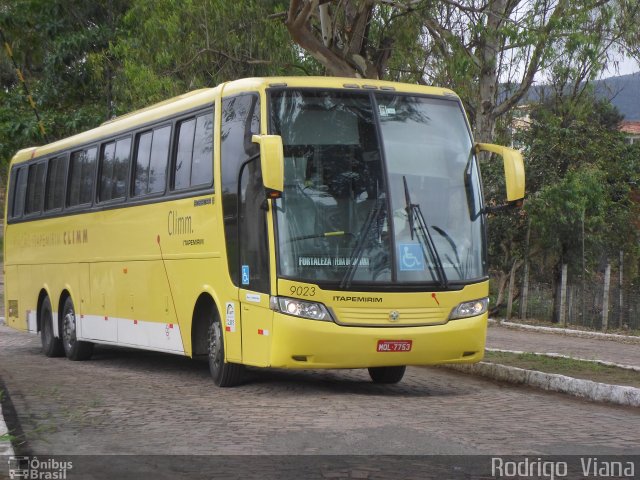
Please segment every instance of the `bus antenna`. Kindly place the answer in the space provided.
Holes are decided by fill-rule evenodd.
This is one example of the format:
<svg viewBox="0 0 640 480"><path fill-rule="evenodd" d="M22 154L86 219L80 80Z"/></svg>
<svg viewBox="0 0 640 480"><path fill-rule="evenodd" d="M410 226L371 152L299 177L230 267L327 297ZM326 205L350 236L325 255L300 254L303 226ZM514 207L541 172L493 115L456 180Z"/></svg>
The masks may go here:
<svg viewBox="0 0 640 480"><path fill-rule="evenodd" d="M11 47L6 39L4 32L0 28L0 40L2 41L5 50L15 70L17 76L23 87L25 96L35 115L38 123L39 131L46 143L50 143L43 123L38 112L37 107L30 92L26 81L23 74L14 57Z"/></svg>

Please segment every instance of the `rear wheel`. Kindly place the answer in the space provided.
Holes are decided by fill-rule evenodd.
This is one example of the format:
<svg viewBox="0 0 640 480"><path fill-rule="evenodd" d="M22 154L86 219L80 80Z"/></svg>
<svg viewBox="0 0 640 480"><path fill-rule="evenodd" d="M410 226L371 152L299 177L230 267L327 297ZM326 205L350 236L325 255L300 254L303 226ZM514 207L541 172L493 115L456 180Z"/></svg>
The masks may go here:
<svg viewBox="0 0 640 480"><path fill-rule="evenodd" d="M41 333L40 331L43 353L48 357L58 357L64 354L63 344L61 339L54 336L53 327L53 319L50 300L46 296L40 308Z"/></svg>
<svg viewBox="0 0 640 480"><path fill-rule="evenodd" d="M383 384L392 384L400 382L404 375L407 366L394 366L392 367L372 367L368 368L369 375L374 383Z"/></svg>
<svg viewBox="0 0 640 480"><path fill-rule="evenodd" d="M81 341L77 340L77 328L75 312L71 298L69 296L65 301L63 309L62 326L62 340L64 352L68 359L76 361L90 359L93 349L93 343Z"/></svg>
<svg viewBox="0 0 640 480"><path fill-rule="evenodd" d="M231 387L239 384L242 380L244 369L242 365L225 362L223 334L221 324L219 318L214 315L210 323L208 333L208 359L210 371L215 384L221 387Z"/></svg>

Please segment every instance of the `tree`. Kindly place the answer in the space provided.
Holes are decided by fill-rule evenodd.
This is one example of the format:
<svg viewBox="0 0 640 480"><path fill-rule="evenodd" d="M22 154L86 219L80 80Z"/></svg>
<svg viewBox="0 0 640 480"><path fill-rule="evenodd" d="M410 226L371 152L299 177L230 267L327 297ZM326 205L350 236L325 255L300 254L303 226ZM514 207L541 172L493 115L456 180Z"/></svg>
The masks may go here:
<svg viewBox="0 0 640 480"><path fill-rule="evenodd" d="M532 256L537 256L539 264L544 264L557 287L560 281L561 264L568 264L570 276L591 277L608 258L617 258L620 250L625 251L632 265L640 253L638 231L634 223L640 207L632 199L634 179L640 178L640 166L637 161L638 149L626 143L625 137L616 129L620 116L608 102L596 100L588 89L583 95L576 97L553 97L531 110L531 126L519 134L524 144L527 163L529 193L526 210L531 219Z"/></svg>
<svg viewBox="0 0 640 480"><path fill-rule="evenodd" d="M117 83L118 112L141 106L198 88L215 86L223 81L244 77L305 72L305 65L293 49L285 27L268 19L269 14L284 7L283 2L258 0L235 2L220 0L191 0L180 3L179 9L173 0L134 0L124 18L122 39L110 50L122 67Z"/></svg>
<svg viewBox="0 0 640 480"><path fill-rule="evenodd" d="M47 138L42 137L18 77L6 53L0 65L0 139L0 160L4 166L18 148L40 144L95 126L110 116L110 104L108 94L109 85L94 82L96 69L104 67L92 61L93 56L108 49L110 43L114 41L117 20L124 10L125 0L106 0L94 2L86 2L79 0L8 0L0 10L0 26L6 38L10 51L29 85L46 130Z"/></svg>
<svg viewBox="0 0 640 480"><path fill-rule="evenodd" d="M330 75L346 77L381 78L387 76L394 49L401 42L404 47L401 51L409 50L417 45L420 28L418 18L411 15L411 6L416 1L398 2L379 0L344 0L340 2L329 0L290 0L285 23L292 39L308 54L321 64Z"/></svg>
<svg viewBox="0 0 640 480"><path fill-rule="evenodd" d="M596 74L608 61L612 46L623 48L639 39L627 33L640 21L640 4L631 0L588 0L581 2L566 0L404 0L290 0L286 24L293 40L324 67L329 74L349 77L382 78L392 73L392 78L453 87L464 100L478 140L493 141L497 120L510 111L526 96L538 73L550 68L563 55L571 56L583 72L585 79ZM421 51L422 59L416 59L416 49Z"/></svg>
<svg viewBox="0 0 640 480"><path fill-rule="evenodd" d="M440 51L439 59L434 69L434 79L441 82L451 79L463 88L462 94L475 127L476 138L482 141L493 141L497 120L518 105L526 96L538 74L549 70L563 58L570 58L575 68L573 73L580 72L582 81L594 77L608 61L612 46L624 45L624 33L639 19L640 9L637 3L624 0L588 0L581 3L567 0L473 0L459 3L445 0L424 11L424 21L435 49Z"/></svg>

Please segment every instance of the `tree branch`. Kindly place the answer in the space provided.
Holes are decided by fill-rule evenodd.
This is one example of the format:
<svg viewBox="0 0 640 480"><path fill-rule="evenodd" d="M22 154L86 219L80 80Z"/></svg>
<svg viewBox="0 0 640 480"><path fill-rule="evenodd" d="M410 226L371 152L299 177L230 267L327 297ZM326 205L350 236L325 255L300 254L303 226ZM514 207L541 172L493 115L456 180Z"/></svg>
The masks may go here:
<svg viewBox="0 0 640 480"><path fill-rule="evenodd" d="M544 27L538 39L522 80L518 89L509 97L495 107L493 114L497 117L507 112L511 109L522 99L529 89L533 81L535 75L539 70L543 55L548 43L554 24L558 20L564 15L569 4L569 0L560 0L554 11Z"/></svg>

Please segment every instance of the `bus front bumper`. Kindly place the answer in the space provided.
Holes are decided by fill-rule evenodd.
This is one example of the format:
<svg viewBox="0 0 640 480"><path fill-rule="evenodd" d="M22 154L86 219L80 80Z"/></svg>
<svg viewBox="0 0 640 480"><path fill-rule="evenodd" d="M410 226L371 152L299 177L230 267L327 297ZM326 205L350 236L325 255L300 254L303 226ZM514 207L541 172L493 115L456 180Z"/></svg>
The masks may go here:
<svg viewBox="0 0 640 480"><path fill-rule="evenodd" d="M271 346L271 366L277 368L361 368L381 366L420 365L432 365L444 363L475 363L483 358L485 345L488 314L469 318L453 320L441 325L410 327L365 327L341 326L332 322L316 321L275 313L273 320L273 342ZM400 342L405 350L410 343L410 350L395 351L391 349L380 351L379 342L391 344Z"/></svg>

